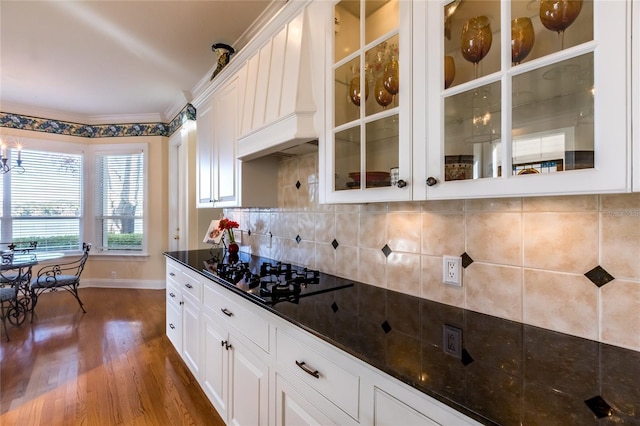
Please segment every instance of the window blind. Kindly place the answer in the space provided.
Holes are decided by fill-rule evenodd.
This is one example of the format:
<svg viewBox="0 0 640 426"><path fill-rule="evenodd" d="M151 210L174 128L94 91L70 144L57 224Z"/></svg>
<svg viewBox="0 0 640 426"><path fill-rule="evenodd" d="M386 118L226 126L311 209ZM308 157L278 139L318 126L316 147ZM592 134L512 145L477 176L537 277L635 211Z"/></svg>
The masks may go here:
<svg viewBox="0 0 640 426"><path fill-rule="evenodd" d="M96 242L103 251L143 251L144 213L144 195L145 181L144 156L142 152L126 154L120 154L100 153L96 155Z"/></svg>
<svg viewBox="0 0 640 426"><path fill-rule="evenodd" d="M2 198L3 202L2 241L38 241L38 250L79 250L81 242L81 229L83 209L83 158L81 154L40 151L23 149L21 155L23 161L24 173L16 173L15 169L2 176ZM18 154L17 149L9 149L9 164L14 164Z"/></svg>

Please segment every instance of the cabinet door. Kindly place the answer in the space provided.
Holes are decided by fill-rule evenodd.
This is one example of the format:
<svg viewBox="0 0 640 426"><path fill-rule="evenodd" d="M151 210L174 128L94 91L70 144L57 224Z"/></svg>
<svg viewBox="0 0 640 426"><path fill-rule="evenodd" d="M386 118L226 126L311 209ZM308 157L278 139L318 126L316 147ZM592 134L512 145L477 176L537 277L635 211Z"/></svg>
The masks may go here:
<svg viewBox="0 0 640 426"><path fill-rule="evenodd" d="M214 198L213 187L213 147L214 142L213 127L214 113L213 102L210 100L197 108L197 128L196 132L197 162L196 188L197 192L197 207L212 207Z"/></svg>
<svg viewBox="0 0 640 426"><path fill-rule="evenodd" d="M215 144L213 168L214 184L214 202L216 207L230 207L239 205L239 187L238 183L240 162L236 159L236 142L238 131L239 110L238 87L238 78L236 75L223 87L214 93L214 105L213 109L214 119L214 138Z"/></svg>
<svg viewBox="0 0 640 426"><path fill-rule="evenodd" d="M439 425L439 424L401 401L382 391L375 389L374 417L374 426L393 426L397 425L410 426Z"/></svg>
<svg viewBox="0 0 640 426"><path fill-rule="evenodd" d="M330 419L309 401L301 395L298 391L279 375L276 375L276 425L281 426L320 426L337 424Z"/></svg>
<svg viewBox="0 0 640 426"><path fill-rule="evenodd" d="M183 293L183 359L197 380L200 377L200 304L192 299L189 295Z"/></svg>
<svg viewBox="0 0 640 426"><path fill-rule="evenodd" d="M166 308L166 332L167 336L170 340L178 353L182 353L182 314L180 310L176 307L174 303L167 301Z"/></svg>
<svg viewBox="0 0 640 426"><path fill-rule="evenodd" d="M268 381L269 371L267 364L253 352L258 350L253 349L243 343L239 338L232 335L230 340L232 344L229 348L229 381L231 397L229 409L229 423L242 426L253 426L268 425L269 393Z"/></svg>
<svg viewBox="0 0 640 426"><path fill-rule="evenodd" d="M427 98L424 109L416 109L415 122L427 122L427 168L424 175L417 170L417 179L433 186L423 186L425 198L432 199L584 193L623 192L630 189L630 129L628 96L630 75L630 2L585 1L567 2L565 11L544 8L549 2L508 1L464 2L444 1L427 2L426 38L422 43L427 53L425 88L418 88L414 96Z"/></svg>
<svg viewBox="0 0 640 426"><path fill-rule="evenodd" d="M332 24L333 43L329 44L326 118L327 128L325 189L327 202L399 201L411 199L411 176L411 58L411 17L413 2L393 0L388 2L357 2L344 0L333 5Z"/></svg>
<svg viewBox="0 0 640 426"><path fill-rule="evenodd" d="M223 419L227 419L228 402L229 398L228 377L228 353L224 343L229 341L228 334L224 328L220 326L221 321L218 317L207 312L203 312L203 366L203 376L202 380L203 388L207 396L218 412Z"/></svg>

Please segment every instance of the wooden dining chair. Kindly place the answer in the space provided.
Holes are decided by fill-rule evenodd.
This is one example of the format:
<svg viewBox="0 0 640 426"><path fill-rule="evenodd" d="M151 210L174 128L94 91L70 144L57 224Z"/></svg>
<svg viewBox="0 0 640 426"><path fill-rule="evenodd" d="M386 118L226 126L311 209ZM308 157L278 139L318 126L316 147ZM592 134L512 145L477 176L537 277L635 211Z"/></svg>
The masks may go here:
<svg viewBox="0 0 640 426"><path fill-rule="evenodd" d="M83 253L81 257L75 261L46 266L40 269L31 282L30 288L31 292L32 312L31 320L32 322L36 306L40 295L45 292L54 292L62 289L67 291L74 296L83 312L87 313L81 300L78 293L78 288L80 284L80 278L89 254L91 247L91 243L83 243Z"/></svg>

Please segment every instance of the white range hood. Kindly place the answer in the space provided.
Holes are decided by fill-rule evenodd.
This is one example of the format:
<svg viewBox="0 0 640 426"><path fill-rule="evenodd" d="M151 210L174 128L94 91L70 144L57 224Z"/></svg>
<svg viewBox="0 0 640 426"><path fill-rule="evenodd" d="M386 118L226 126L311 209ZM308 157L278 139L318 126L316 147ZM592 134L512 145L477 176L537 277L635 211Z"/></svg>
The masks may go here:
<svg viewBox="0 0 640 426"><path fill-rule="evenodd" d="M246 62L241 71L241 78L245 83L241 94L242 112L238 142L238 159L248 160L284 150L317 139L318 133L314 126L314 118L316 107L313 99L312 86L311 51L307 13L306 8L272 37Z"/></svg>

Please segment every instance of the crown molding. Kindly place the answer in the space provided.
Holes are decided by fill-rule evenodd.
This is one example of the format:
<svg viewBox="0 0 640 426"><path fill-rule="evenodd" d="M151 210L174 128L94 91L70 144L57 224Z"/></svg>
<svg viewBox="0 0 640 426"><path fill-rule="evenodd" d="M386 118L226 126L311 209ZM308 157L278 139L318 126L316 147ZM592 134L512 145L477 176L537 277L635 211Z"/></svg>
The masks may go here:
<svg viewBox="0 0 640 426"><path fill-rule="evenodd" d="M208 73L204 76L192 90L193 98L192 104L197 108L201 104L219 87L239 70L253 54L279 30L289 22L309 4L312 0L288 0L283 7L275 11L274 15L268 18L264 16L262 27L258 28L249 42L237 53L232 58L222 71L218 74L214 80L211 80L211 76L217 65L212 66Z"/></svg>

